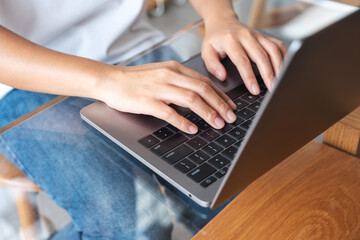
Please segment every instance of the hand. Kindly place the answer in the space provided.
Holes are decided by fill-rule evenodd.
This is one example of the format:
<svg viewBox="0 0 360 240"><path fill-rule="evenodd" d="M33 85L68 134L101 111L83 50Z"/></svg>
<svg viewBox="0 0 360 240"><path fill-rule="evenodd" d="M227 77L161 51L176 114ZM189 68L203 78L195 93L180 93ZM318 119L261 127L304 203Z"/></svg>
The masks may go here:
<svg viewBox="0 0 360 240"><path fill-rule="evenodd" d="M246 86L251 93L256 95L260 93L259 86L255 77L251 65L249 58L256 64L267 88L271 91L273 86L274 78L278 73L287 50L283 42L273 38L265 36L258 32L249 28L240 22L235 16L227 17L209 18L205 23L205 30L206 34L202 46L202 57L209 72L222 81L226 79L226 71L220 60L228 56L236 66Z"/></svg>
<svg viewBox="0 0 360 240"><path fill-rule="evenodd" d="M235 122L236 117L233 111L236 107L232 100L213 84L209 79L198 73L174 61L148 64L134 67L114 67L112 71L107 71L99 84L99 90L96 98L103 101L109 106L120 111L141 114L151 115L164 120L181 130L185 132L193 134L197 132L197 126L184 117L180 115L172 108L168 104L172 103L184 107L188 107L215 128L219 129L224 126L224 120L229 123Z"/></svg>

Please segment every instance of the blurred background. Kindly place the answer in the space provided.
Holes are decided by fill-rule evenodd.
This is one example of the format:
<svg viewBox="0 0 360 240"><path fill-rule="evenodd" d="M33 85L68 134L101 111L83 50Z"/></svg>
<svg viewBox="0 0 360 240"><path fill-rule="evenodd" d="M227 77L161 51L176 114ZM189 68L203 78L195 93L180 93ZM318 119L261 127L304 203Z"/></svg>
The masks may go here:
<svg viewBox="0 0 360 240"><path fill-rule="evenodd" d="M200 17L194 10L187 0L165 0L164 5L162 0L148 0L148 11L150 20L153 25L164 33L166 36L170 36L179 30L199 20ZM20 239L19 232L20 225L13 192L8 189L0 187L0 240L16 240ZM51 201L45 193L41 192L37 197L42 226L45 231L43 235L44 237L48 236L51 232L59 230L71 221L66 212ZM335 16L331 19L336 19L336 16L340 16L336 11L326 10L327 11L313 10L309 17L298 18L296 27L280 28L282 29L273 28L269 28L269 31L278 36L288 38L301 36L304 31L304 27L315 26L314 22L318 22L318 25L325 21L329 22L329 16ZM252 1L250 0L234 0L234 5L239 15L240 20L245 23L248 22ZM294 0L270 0L266 2L268 8L291 5L297 1ZM188 233L176 234L182 236L182 239L187 239L191 237ZM318 0L304 1L300 2L322 2ZM321 141L321 137L317 139ZM177 231L181 231L180 227Z"/></svg>

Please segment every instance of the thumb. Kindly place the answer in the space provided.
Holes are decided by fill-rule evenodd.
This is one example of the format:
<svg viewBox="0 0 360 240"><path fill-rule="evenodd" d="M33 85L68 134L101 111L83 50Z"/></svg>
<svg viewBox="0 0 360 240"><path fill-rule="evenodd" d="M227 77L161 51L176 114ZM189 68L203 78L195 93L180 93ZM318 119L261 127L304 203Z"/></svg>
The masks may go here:
<svg viewBox="0 0 360 240"><path fill-rule="evenodd" d="M226 78L226 71L224 67L220 61L220 57L217 51L210 45L204 45L202 51L202 57L206 66L207 70L217 78L223 82Z"/></svg>

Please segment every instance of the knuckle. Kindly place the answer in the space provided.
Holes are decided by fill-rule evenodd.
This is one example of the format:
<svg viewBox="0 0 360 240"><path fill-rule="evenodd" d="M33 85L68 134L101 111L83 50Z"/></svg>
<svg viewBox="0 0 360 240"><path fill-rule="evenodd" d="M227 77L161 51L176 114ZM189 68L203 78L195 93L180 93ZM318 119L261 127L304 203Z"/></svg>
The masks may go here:
<svg viewBox="0 0 360 240"><path fill-rule="evenodd" d="M271 43L270 42L269 47L270 52L275 53L279 52L279 49L277 45L273 43Z"/></svg>
<svg viewBox="0 0 360 240"><path fill-rule="evenodd" d="M192 104L196 101L198 96L195 92L190 91L186 93L185 98L187 103Z"/></svg>
<svg viewBox="0 0 360 240"><path fill-rule="evenodd" d="M177 61L173 60L171 60L168 62L170 67L178 67L180 65Z"/></svg>
<svg viewBox="0 0 360 240"><path fill-rule="evenodd" d="M267 78L272 80L275 76L273 72L274 71L271 71L267 74Z"/></svg>
<svg viewBox="0 0 360 240"><path fill-rule="evenodd" d="M223 101L222 100L219 104L219 108L221 112L227 113L227 112L229 108L228 104L227 104Z"/></svg>
<svg viewBox="0 0 360 240"><path fill-rule="evenodd" d="M209 110L206 115L206 119L210 122L212 122L217 116L217 112L214 110Z"/></svg>
<svg viewBox="0 0 360 240"><path fill-rule="evenodd" d="M253 74L249 73L247 74L245 74L244 77L246 82L250 83L254 83L256 80L255 76Z"/></svg>
<svg viewBox="0 0 360 240"><path fill-rule="evenodd" d="M174 117L175 113L175 110L170 107L165 107L167 108L163 108L161 112L161 117L164 119L172 119L170 118Z"/></svg>
<svg viewBox="0 0 360 240"><path fill-rule="evenodd" d="M177 123L179 127L179 128L183 129L187 129L187 125L188 125L187 119L183 118L184 117L179 117L177 121Z"/></svg>
<svg viewBox="0 0 360 240"><path fill-rule="evenodd" d="M236 39L235 35L231 32L227 32L226 34L225 32L225 39L230 42L232 42L232 43L236 41Z"/></svg>
<svg viewBox="0 0 360 240"><path fill-rule="evenodd" d="M164 68L157 69L157 73L158 77L162 78L165 77L169 76L172 72L170 68L166 67L162 67Z"/></svg>
<svg viewBox="0 0 360 240"><path fill-rule="evenodd" d="M250 29L246 29L242 31L241 35L246 38L254 38L254 34L253 31L250 30Z"/></svg>
<svg viewBox="0 0 360 240"><path fill-rule="evenodd" d="M202 95L206 95L210 94L212 90L210 86L205 82L201 82L199 85L199 88Z"/></svg>
<svg viewBox="0 0 360 240"><path fill-rule="evenodd" d="M243 64L249 62L249 60L247 56L243 55L239 55L237 58L237 62L240 62L238 63Z"/></svg>
<svg viewBox="0 0 360 240"><path fill-rule="evenodd" d="M262 62L268 61L268 57L266 53L262 52L261 51L258 55L258 59L261 63Z"/></svg>
<svg viewBox="0 0 360 240"><path fill-rule="evenodd" d="M281 41L279 44L281 48L286 49L286 47L285 43Z"/></svg>

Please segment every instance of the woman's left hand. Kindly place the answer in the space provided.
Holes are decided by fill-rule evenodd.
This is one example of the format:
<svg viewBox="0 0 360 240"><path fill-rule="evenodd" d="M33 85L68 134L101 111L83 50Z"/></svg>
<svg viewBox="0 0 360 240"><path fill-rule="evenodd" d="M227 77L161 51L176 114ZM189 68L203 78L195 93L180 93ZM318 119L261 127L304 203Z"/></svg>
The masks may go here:
<svg viewBox="0 0 360 240"><path fill-rule="evenodd" d="M287 51L286 47L283 42L274 38L268 37L248 27L240 22L235 16L225 18L220 18L205 21L205 30L206 34L202 46L202 57L209 72L215 76L220 80L224 81L226 78L226 71L220 60L228 56L236 66L246 86L251 93L256 95L260 93L260 89L252 69L250 59L256 64L263 79L268 89L272 90L275 75L277 75Z"/></svg>

